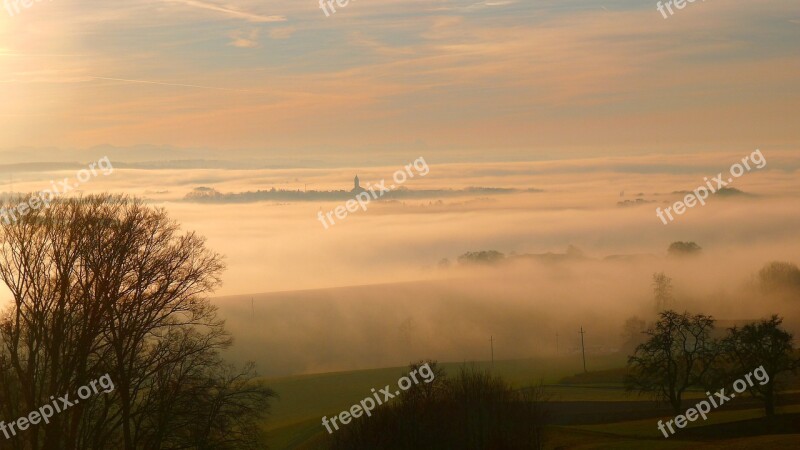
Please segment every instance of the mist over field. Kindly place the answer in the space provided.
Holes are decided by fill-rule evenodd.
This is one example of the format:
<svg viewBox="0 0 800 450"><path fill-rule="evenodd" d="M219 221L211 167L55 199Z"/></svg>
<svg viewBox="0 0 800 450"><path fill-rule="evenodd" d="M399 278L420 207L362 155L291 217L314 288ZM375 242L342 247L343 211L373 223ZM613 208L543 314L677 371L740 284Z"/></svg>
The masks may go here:
<svg viewBox="0 0 800 450"><path fill-rule="evenodd" d="M786 318L787 330L800 331L800 306L795 299L762 294L754 276L761 267L757 260L712 251L701 257L686 259L638 256L625 261L570 259L556 263L511 262L487 269L449 269L442 280L217 298L216 302L237 339L230 354L237 360L256 360L267 375L301 374L397 366L427 358L453 362L489 360L489 337L493 335L495 359L518 359L557 355L556 332L559 336L560 353L580 358L580 326L585 330L589 365L593 356L621 352L623 322L633 315L652 323L656 317L651 274L663 271L674 279L676 295L675 309L713 315L725 327L769 316L779 310Z"/></svg>
<svg viewBox="0 0 800 450"><path fill-rule="evenodd" d="M757 265L773 260L797 260L796 230L800 227L800 185L797 181L800 157L796 152L763 150L767 166L744 173L730 185L748 195L732 196L712 195L705 206L697 205L665 226L654 211L684 197L675 191L690 191L751 153L753 148L724 154L695 156L650 156L591 160L477 164L438 164L428 157L429 175L410 179L403 185L410 190L485 187L538 191L507 194L371 202L366 211L357 210L326 230L317 218L317 211L329 212L343 202L258 202L229 204L201 204L182 201L196 187L211 187L224 193L276 189L352 189L352 177L358 174L364 184L390 178L400 166L345 168L333 170L282 169L274 170L157 170L115 169L114 173L93 179L80 188L86 193L110 190L148 198L156 206L165 207L184 230L194 230L208 238L209 247L225 255L228 267L219 295L256 293L410 281L440 277L440 273L430 270L444 258L452 259L468 251L485 250L522 253L560 252L571 244L596 257L620 254L664 254L669 243L680 240L697 242L708 251L726 259L739 258ZM15 173L15 191L36 191L49 187L49 180L74 176L75 171ZM648 202L625 207L619 203L639 198ZM10 177L7 171L4 176L10 189Z"/></svg>
<svg viewBox="0 0 800 450"><path fill-rule="evenodd" d="M227 268L215 300L236 342L230 354L237 360L256 360L263 375L285 375L402 365L425 357L448 361L486 360L490 335L496 339L496 357L513 359L553 353L558 332L562 351L576 352L581 325L587 330L590 355L618 351L622 324L628 317L654 318L652 273L663 272L674 279L677 308L711 314L722 320L756 319L780 310L791 329L797 328L797 304L763 297L756 286L756 274L768 261L798 262L800 223L800 157L794 152L762 150L767 165L747 172L730 184L741 193L715 194L666 225L656 217L655 207L665 208L689 192L753 151L690 157L641 156L586 160L472 164L439 164L429 159L430 173L405 181L407 190L461 190L473 187L510 189L505 193L433 198L374 201L325 229L317 218L317 211L331 211L343 201L195 203L184 197L200 186L226 193L278 189L350 190L356 173L364 185L391 178L397 166L326 169L120 169L82 185L85 193L112 189L148 199L153 205L166 208L184 230L193 230L206 237L209 247L225 256ZM64 170L15 173L15 191L33 190L75 172ZM482 249L503 252L508 260L491 268L458 265L458 255ZM694 241L704 248L701 257L668 258L666 248L673 241ZM564 254L570 245L583 254L536 259L524 255Z"/></svg>

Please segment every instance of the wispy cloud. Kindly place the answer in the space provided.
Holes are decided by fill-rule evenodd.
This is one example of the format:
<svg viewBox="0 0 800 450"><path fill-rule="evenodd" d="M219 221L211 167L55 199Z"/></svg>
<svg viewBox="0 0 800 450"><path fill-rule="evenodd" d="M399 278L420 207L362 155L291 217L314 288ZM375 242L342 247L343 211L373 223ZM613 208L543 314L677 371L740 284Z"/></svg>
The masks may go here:
<svg viewBox="0 0 800 450"><path fill-rule="evenodd" d="M156 81L144 80L126 79L106 77L98 77L92 76L91 79L124 82L130 83L149 84L169 86L194 88L227 91L239 92L256 93L265 93L267 92L250 90L229 88L208 86L196 85L192 84L174 83L160 82Z"/></svg>
<svg viewBox="0 0 800 450"><path fill-rule="evenodd" d="M207 2L195 0L166 0L175 3L180 3L192 7L218 12L234 18L243 19L250 22L260 23L275 22L281 22L286 20L285 16L278 15L266 16L253 13L235 10L230 8Z"/></svg>
<svg viewBox="0 0 800 450"><path fill-rule="evenodd" d="M477 10L481 10L487 8L505 6L511 5L516 3L516 0L503 0L493 1L485 0L470 5L465 7L460 6L452 9L461 10L467 12L472 12Z"/></svg>
<svg viewBox="0 0 800 450"><path fill-rule="evenodd" d="M232 41L229 45L240 48L253 48L258 47L259 30L254 29L249 31L237 30L230 34Z"/></svg>
<svg viewBox="0 0 800 450"><path fill-rule="evenodd" d="M797 128L790 120L799 100L795 74L799 70L797 14L784 0L730 0L725 7L707 2L672 21L629 2L590 2L528 2L505 0L386 0L356 3L327 19L314 3L269 0L132 0L120 5L100 0L58 3L0 26L0 113L9 132L0 136L0 145L127 143L150 141L187 145L263 148L266 141L276 149L334 148L353 153L371 148L402 148L408 142L426 142L433 148L493 148L515 154L545 153L554 147L587 150L602 144L616 150L689 146L763 145L764 135L779 143L797 142ZM31 116L36 114L37 136L29 132ZM256 92L260 95L228 95L224 92Z"/></svg>

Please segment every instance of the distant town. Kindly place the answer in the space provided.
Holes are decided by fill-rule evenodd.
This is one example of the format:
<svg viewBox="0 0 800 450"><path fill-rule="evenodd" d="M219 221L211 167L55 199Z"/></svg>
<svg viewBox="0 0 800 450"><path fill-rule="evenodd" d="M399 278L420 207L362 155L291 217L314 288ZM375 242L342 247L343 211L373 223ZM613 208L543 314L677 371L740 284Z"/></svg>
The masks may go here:
<svg viewBox="0 0 800 450"><path fill-rule="evenodd" d="M330 190L326 191L299 189L295 190L270 188L272 189L231 193L223 193L211 187L197 187L184 196L184 201L199 203L248 203L262 201L334 201L351 199L364 189L356 175L354 181L353 188L349 190ZM471 187L458 189L412 190L402 187L382 195L381 200L419 199L442 198L483 195L499 195L526 192L544 192L537 189L522 189L483 187Z"/></svg>

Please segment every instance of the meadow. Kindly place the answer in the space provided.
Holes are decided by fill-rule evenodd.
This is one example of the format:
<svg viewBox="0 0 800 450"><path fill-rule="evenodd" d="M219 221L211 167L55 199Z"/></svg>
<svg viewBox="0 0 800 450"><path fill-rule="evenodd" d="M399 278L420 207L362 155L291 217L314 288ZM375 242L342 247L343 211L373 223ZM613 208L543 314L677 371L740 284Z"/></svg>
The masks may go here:
<svg viewBox="0 0 800 450"><path fill-rule="evenodd" d="M656 427L658 418L671 417L669 409L635 393L627 392L621 383L609 382L609 377L618 377L622 372L619 368L624 359L621 355L596 356L591 359L596 371L583 374L579 355L564 355L556 357L515 360L466 362L441 364L447 373L451 373L464 364L487 370L506 379L518 388L541 383L550 405L553 424L547 427L547 449L719 449L760 448L764 444L776 449L796 448L797 426L800 421L800 390L784 393L785 402L778 410L780 424L773 429L766 429L758 424L764 413L753 399L743 398L737 403L710 414L708 420L692 423L678 434L665 440ZM320 423L322 416L335 414L369 395L370 389L392 384L407 372L406 366L380 369L343 372L266 379L267 383L277 391L280 396L265 426L271 448L303 450L319 448L323 443L326 432ZM703 392L696 391L687 396L687 408L693 399L703 398ZM727 426L740 430L741 437L730 438L735 436ZM626 417L630 419L615 421L615 417Z"/></svg>

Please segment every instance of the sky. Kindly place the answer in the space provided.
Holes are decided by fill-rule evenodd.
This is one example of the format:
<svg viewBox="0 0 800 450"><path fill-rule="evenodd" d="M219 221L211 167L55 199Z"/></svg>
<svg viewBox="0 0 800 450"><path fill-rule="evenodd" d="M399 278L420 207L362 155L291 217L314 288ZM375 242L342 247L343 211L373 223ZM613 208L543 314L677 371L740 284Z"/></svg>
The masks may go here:
<svg viewBox="0 0 800 450"><path fill-rule="evenodd" d="M535 354L559 331L588 326L606 352L618 345L618 331L628 316L652 317L652 273L662 271L674 278L679 307L712 313L724 319L752 319L776 312L786 315L790 329L800 332L797 304L759 297L755 274L770 261L799 263L800 135L800 3L796 0L696 0L664 19L654 0L353 0L326 16L317 0L42 0L16 12L13 0L0 0L0 194L41 191L106 157L115 170L90 177L68 195L108 192L134 195L167 212L184 230L205 236L208 248L225 256L227 268L213 298L238 341L237 356L261 361L264 373L279 375L403 364L422 356L454 361L482 358L488 336L497 337L499 358L521 358ZM423 156L431 171L402 185L411 191L438 190L439 196L376 201L325 228L317 217L342 206L343 199L199 203L185 197L200 187L231 194L271 190L349 190L356 174L366 187ZM665 225L656 214L759 149L766 163L733 181L739 195L715 195ZM475 272L455 263L466 251L496 250L510 256L563 252L571 245L583 250L588 260L572 264L522 264ZM674 241L693 241L703 247L703 256L690 262L668 259L665 249ZM0 285L0 308L10 296ZM509 189L503 194L469 187ZM443 258L454 264L441 270Z"/></svg>
<svg viewBox="0 0 800 450"><path fill-rule="evenodd" d="M47 155L52 160L66 150L113 144L135 154L142 145L211 152L233 158L293 156L326 160L342 156L376 159L413 152L444 158L460 156L470 160L532 160L651 153L713 152L755 148L790 149L798 143L797 108L800 103L800 5L794 0L737 0L693 2L665 20L652 1L547 1L353 0L327 17L316 1L234 0L222 3L209 0L55 0L36 2L12 16L7 2L0 12L0 149Z"/></svg>

